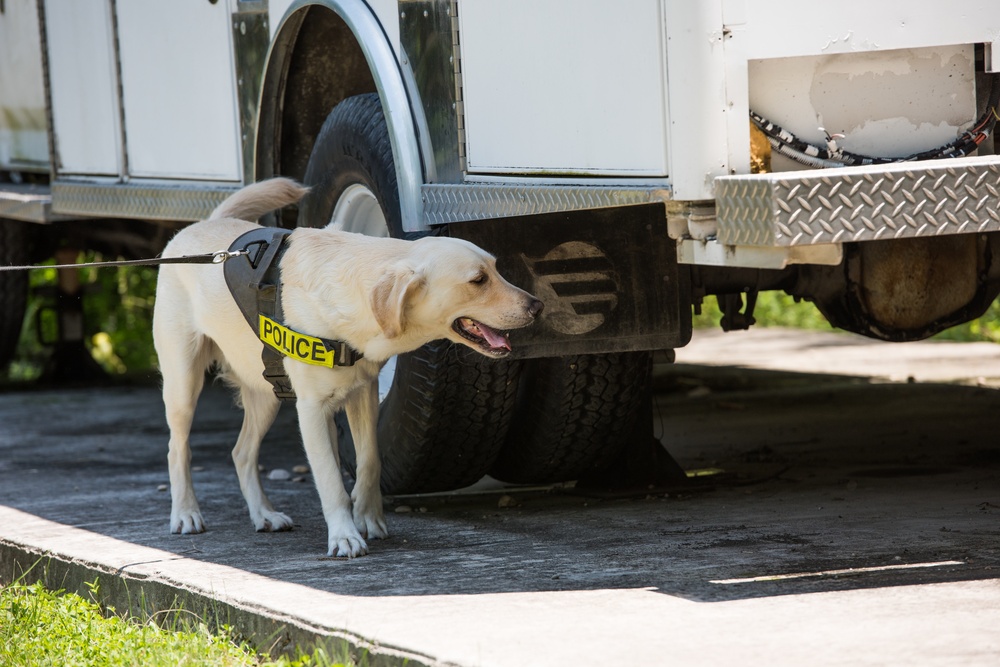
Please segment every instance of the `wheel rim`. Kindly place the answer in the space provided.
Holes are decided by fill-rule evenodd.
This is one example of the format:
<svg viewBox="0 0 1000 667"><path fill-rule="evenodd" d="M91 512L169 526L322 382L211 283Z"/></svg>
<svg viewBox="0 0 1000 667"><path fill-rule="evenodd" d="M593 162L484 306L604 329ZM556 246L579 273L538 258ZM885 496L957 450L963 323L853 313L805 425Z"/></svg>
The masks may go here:
<svg viewBox="0 0 1000 667"><path fill-rule="evenodd" d="M328 227L375 237L389 237L390 235L387 222L377 198L369 188L361 184L353 184L344 191L338 200L331 217ZM397 357L393 356L387 361L379 372L378 381L379 402L384 401L392 386L395 377Z"/></svg>
<svg viewBox="0 0 1000 667"><path fill-rule="evenodd" d="M353 184L346 188L338 200L327 227L331 227L375 237L390 237L387 221L377 198L373 192L366 186L361 184Z"/></svg>

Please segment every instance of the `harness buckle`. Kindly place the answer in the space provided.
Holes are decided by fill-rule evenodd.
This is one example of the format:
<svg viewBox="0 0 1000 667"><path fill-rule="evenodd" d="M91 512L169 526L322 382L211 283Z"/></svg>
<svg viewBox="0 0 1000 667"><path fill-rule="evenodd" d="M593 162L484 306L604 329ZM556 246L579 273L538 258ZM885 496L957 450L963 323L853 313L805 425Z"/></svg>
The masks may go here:
<svg viewBox="0 0 1000 667"><path fill-rule="evenodd" d="M321 339L327 350L334 352L334 366L352 366L359 360L363 358L363 353L359 352L343 341L334 341L326 339Z"/></svg>
<svg viewBox="0 0 1000 667"><path fill-rule="evenodd" d="M249 249L244 249L242 250L226 250L213 253L212 264L221 264L230 259L241 256L249 255Z"/></svg>

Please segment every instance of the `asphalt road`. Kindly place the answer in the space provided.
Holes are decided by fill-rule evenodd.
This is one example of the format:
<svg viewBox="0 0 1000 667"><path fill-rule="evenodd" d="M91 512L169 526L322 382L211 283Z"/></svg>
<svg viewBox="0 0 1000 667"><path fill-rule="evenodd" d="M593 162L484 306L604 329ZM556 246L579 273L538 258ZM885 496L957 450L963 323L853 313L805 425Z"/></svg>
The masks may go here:
<svg viewBox="0 0 1000 667"><path fill-rule="evenodd" d="M94 573L129 581L126 602L143 586L146 606L172 591L194 607L201 595L249 626L298 628L292 639L324 633L372 650L387 662L497 666L617 664L634 665L998 665L1000 652L1000 345L878 344L848 335L764 330L745 334L699 334L674 365L657 365L654 428L658 438L692 477L690 481L621 496L574 489L481 489L475 492L389 499L390 539L373 542L370 555L350 561L325 558L325 529L312 481L264 481L276 506L294 517L295 530L279 534L253 533L228 455L241 419L221 387L206 392L194 428L195 483L210 530L200 536L169 536L165 427L156 386L57 391L11 391L0 394L0 578L41 553L53 554L50 570L69 584ZM262 455L267 470L305 464L291 410L283 410Z"/></svg>

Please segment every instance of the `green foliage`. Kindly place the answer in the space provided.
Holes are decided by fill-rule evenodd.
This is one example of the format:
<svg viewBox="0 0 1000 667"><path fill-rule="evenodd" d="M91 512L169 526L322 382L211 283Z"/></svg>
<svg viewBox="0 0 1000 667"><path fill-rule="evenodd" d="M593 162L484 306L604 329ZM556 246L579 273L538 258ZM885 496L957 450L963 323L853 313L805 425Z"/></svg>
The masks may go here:
<svg viewBox="0 0 1000 667"><path fill-rule="evenodd" d="M981 318L952 328L938 334L935 338L939 339L966 342L973 341L985 341L1000 343L1000 300L995 300Z"/></svg>
<svg viewBox="0 0 1000 667"><path fill-rule="evenodd" d="M255 652L243 642L237 642L230 633L212 634L204 623L194 623L182 628L161 628L151 621L142 623L112 615L106 617L95 601L99 593L96 581L89 585L91 601L75 594L49 591L40 584L26 585L16 583L0 589L0 665L17 665L21 667L128 667L132 666L153 667L244 667L332 667L336 664L323 650L291 660L285 657L275 660Z"/></svg>
<svg viewBox="0 0 1000 667"><path fill-rule="evenodd" d="M754 310L755 326L762 327L773 327L780 326L807 329L832 331L834 330L811 302L797 301L791 296L783 292L770 291L759 294ZM722 317L722 313L714 297L709 297L704 300L701 314L694 316L694 327L699 328L718 327Z"/></svg>
<svg viewBox="0 0 1000 667"><path fill-rule="evenodd" d="M839 331L831 326L811 302L797 301L791 296L782 292L771 291L759 294L754 313L757 327L775 327L779 326L814 330ZM968 342L984 341L1000 343L1000 299L993 302L984 315L977 319L949 329L934 336L935 339ZM694 316L694 327L699 328L709 328L718 327L722 314L714 297L705 298L701 314Z"/></svg>
<svg viewBox="0 0 1000 667"><path fill-rule="evenodd" d="M152 344L152 316L156 289L157 269L153 267L123 267L115 269L81 269L81 278L87 292L84 302L84 316L88 329L88 345L95 359L110 373L117 374L147 371L156 367L156 356Z"/></svg>
<svg viewBox="0 0 1000 667"><path fill-rule="evenodd" d="M154 267L123 267L119 268L80 268L79 276L83 295L85 345L106 372L112 375L148 372L156 367L156 358L152 343L152 316L158 270ZM16 381L31 381L41 376L50 353L50 344L58 338L58 320L55 309L56 269L45 269L30 272L30 293L25 322L19 341L17 354L8 373L10 379ZM105 260L100 254L89 252L81 254L77 261L82 263Z"/></svg>

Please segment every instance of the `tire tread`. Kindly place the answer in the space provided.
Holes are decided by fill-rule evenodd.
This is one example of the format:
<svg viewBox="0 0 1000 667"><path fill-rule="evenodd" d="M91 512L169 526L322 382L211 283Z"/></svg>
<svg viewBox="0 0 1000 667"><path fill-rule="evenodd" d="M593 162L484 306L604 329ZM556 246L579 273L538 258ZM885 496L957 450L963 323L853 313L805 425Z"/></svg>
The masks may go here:
<svg viewBox="0 0 1000 667"><path fill-rule="evenodd" d="M605 466L624 448L638 414L648 376L650 355L644 352L559 357L534 360L525 372L525 383L517 414L504 447L491 472L493 476L506 482L542 484L574 480Z"/></svg>

